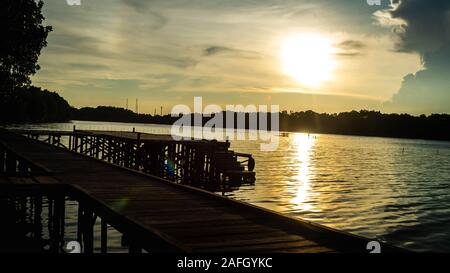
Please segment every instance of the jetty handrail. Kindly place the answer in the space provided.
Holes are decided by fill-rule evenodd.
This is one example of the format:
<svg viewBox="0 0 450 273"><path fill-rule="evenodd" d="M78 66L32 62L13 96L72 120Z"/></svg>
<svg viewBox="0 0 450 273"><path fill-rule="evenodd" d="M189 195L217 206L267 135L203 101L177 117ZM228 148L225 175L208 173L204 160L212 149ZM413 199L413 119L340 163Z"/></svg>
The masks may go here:
<svg viewBox="0 0 450 273"><path fill-rule="evenodd" d="M20 175L51 175L52 173L50 170L44 167L29 160L25 157L21 155L17 152L9 148L7 144L0 140L0 175L6 174L9 175L13 174Z"/></svg>

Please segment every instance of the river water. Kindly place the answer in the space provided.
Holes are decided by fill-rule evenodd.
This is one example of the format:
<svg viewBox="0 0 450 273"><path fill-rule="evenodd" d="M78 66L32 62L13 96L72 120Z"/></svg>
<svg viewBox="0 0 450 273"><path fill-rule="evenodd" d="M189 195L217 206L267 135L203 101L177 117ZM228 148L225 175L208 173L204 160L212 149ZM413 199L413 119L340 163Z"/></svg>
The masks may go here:
<svg viewBox="0 0 450 273"><path fill-rule="evenodd" d="M421 140L318 134L291 133L277 137L279 143L277 151L265 152L260 150L260 141L242 140L231 141L231 149L238 152L251 153L255 159L256 183L225 194L230 197L293 216L298 217L352 233L377 239L398 246L417 251L429 251L450 252L450 142ZM50 129L60 129L71 130L75 124L77 129L130 131L134 128L141 132L164 134L170 133L170 126L162 125L74 121L70 123L23 125L19 128ZM68 209L66 238L75 238L76 204L72 204L72 209ZM117 252L126 251L120 245L120 234L110 228L109 243L110 250ZM100 234L97 225L96 238ZM100 246L97 239L96 246Z"/></svg>

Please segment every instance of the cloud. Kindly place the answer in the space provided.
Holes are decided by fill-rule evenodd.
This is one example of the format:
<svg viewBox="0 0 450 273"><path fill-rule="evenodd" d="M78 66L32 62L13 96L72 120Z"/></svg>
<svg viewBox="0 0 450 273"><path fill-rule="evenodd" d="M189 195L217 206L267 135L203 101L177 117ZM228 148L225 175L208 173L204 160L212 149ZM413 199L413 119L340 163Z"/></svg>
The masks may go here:
<svg viewBox="0 0 450 273"><path fill-rule="evenodd" d="M150 55L143 57L146 59L150 62L156 62L163 65L170 66L178 68L187 68L195 66L198 62L198 61L192 58L188 57L184 57L180 56L181 57L170 56L158 54L154 54L156 55ZM141 60L144 58L139 58L139 56L136 56L137 60Z"/></svg>
<svg viewBox="0 0 450 273"><path fill-rule="evenodd" d="M366 46L363 42L355 40L346 40L338 44L338 47L342 49L352 50L357 49L361 49L366 47Z"/></svg>
<svg viewBox="0 0 450 273"><path fill-rule="evenodd" d="M425 69L413 74L409 74L404 77L402 85L398 92L385 105L387 110L393 110L398 109L402 111L408 111L418 113L443 112L450 112L450 102L449 104L450 91L448 87L449 81L447 74L450 68L450 1L446 0L425 1L419 0L393 0L389 9L374 14L382 24L390 26L393 30L398 39L396 50L403 52L413 52L419 54Z"/></svg>
<svg viewBox="0 0 450 273"><path fill-rule="evenodd" d="M416 0L393 0L390 9L379 12L374 14L381 20L382 24L394 26L393 31L397 34L399 39L398 50L404 52L416 52L422 55L428 52L432 52L440 48L449 43L450 37L450 1L446 0L436 0L432 1Z"/></svg>
<svg viewBox="0 0 450 273"><path fill-rule="evenodd" d="M336 56L347 57L355 57L363 55L361 52L339 52L335 54Z"/></svg>
<svg viewBox="0 0 450 273"><path fill-rule="evenodd" d="M68 65L74 69L87 70L105 70L109 68L108 66L104 65L97 64L83 63L72 63Z"/></svg>
<svg viewBox="0 0 450 273"><path fill-rule="evenodd" d="M151 17L152 21L151 29L154 30L158 30L164 27L168 22L168 18L157 12L149 11L144 14L148 17Z"/></svg>
<svg viewBox="0 0 450 273"><path fill-rule="evenodd" d="M133 8L137 11L140 11L145 10L148 8L152 1L150 0L143 1L141 0L122 0L123 3Z"/></svg>
<svg viewBox="0 0 450 273"><path fill-rule="evenodd" d="M366 46L363 42L355 40L346 40L342 42L341 42L334 47L339 48L337 49L341 50L334 55L345 57L354 57L358 56L363 55L363 51L366 47Z"/></svg>
<svg viewBox="0 0 450 273"><path fill-rule="evenodd" d="M95 38L85 35L81 35L71 32L67 32L63 33L60 31L56 31L49 35L49 42L48 46L52 52L65 53L86 53L99 54L99 48L101 44L101 39Z"/></svg>
<svg viewBox="0 0 450 273"><path fill-rule="evenodd" d="M68 54L73 54L82 58L88 57L99 58L103 58L103 60L113 61L130 62L150 63L179 68L187 68L195 66L198 62L198 61L189 56L175 55L171 55L161 48L157 47L159 50L153 51L149 51L147 47L143 47L135 46L132 44L127 47L121 48L112 52L104 49L109 46L104 37L94 37L80 34L70 31L63 33L60 31L51 34L48 50L54 53L64 56ZM86 64L84 68L89 69ZM80 64L77 68L81 68ZM132 37L131 38L127 41L131 41Z"/></svg>
<svg viewBox="0 0 450 273"><path fill-rule="evenodd" d="M204 49L203 55L205 56L209 56L216 55L221 53L234 52L234 50L230 48L219 46L212 46Z"/></svg>
<svg viewBox="0 0 450 273"><path fill-rule="evenodd" d="M260 57L261 55L260 53L253 51L238 49L222 46L210 46L203 49L203 56L207 56L207 57L211 56L220 55L229 55L242 58L254 59Z"/></svg>
<svg viewBox="0 0 450 273"><path fill-rule="evenodd" d="M450 113L450 94L448 72L450 69L449 60L450 62L450 46L447 46L433 53L428 53L426 59L426 69L419 71L414 74L409 74L404 77L401 87L397 93L393 95L391 99L385 105L386 109L393 111L410 112L418 114L437 113Z"/></svg>
<svg viewBox="0 0 450 273"><path fill-rule="evenodd" d="M122 0L123 3L129 7L130 7L135 11L140 14L145 15L145 18L137 18L142 21L144 20L148 20L152 22L151 28L152 30L156 30L160 29L165 26L168 22L168 18L159 12L150 9L151 3L152 5L155 1L148 0L144 1L140 0Z"/></svg>

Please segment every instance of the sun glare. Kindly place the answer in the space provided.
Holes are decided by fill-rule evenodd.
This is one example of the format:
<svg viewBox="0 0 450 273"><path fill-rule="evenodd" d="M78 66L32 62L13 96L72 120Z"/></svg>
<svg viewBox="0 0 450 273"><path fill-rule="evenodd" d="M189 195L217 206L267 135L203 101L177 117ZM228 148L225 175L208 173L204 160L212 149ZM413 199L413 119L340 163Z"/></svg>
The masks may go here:
<svg viewBox="0 0 450 273"><path fill-rule="evenodd" d="M331 79L336 63L333 57L334 49L330 40L322 35L314 33L305 33L293 35L284 40L281 49L281 59L284 73L285 73L300 83L308 87L319 87L322 83Z"/></svg>

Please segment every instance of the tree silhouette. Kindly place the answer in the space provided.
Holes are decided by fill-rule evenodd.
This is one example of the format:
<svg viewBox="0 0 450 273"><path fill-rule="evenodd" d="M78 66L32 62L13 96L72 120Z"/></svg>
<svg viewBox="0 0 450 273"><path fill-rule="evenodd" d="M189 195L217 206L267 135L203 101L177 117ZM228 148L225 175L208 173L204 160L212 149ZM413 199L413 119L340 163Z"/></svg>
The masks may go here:
<svg viewBox="0 0 450 273"><path fill-rule="evenodd" d="M2 0L0 7L0 117L0 124L4 123L21 122L38 122L65 121L69 119L70 111L70 105L61 97L56 93L30 85L31 81L30 76L34 74L40 68L37 62L41 51L47 44L46 40L49 32L53 29L49 26L43 26L44 17L42 13L43 2L32 0Z"/></svg>
<svg viewBox="0 0 450 273"><path fill-rule="evenodd" d="M387 114L376 111L363 110L330 114L326 113L319 113L309 110L310 111L294 112L282 111L279 116L280 130L282 131L355 135L406 138L415 138L445 140L450 141L450 115L446 114L436 114L416 116L405 114ZM79 109L71 108L70 118L76 120L100 121L133 122L163 124L173 124L178 118L170 115L160 116L154 116L147 114L137 114L127 109L105 106L100 106L96 108L87 107ZM249 113L245 114L245 126L237 128L237 113L231 112L235 119L235 128L240 129L249 129ZM202 117L204 125L211 117ZM190 114L193 121L196 114ZM225 118L223 126L227 126ZM224 118L227 112L223 112ZM270 128L270 121L267 126Z"/></svg>
<svg viewBox="0 0 450 273"><path fill-rule="evenodd" d="M33 86L28 87L22 87L16 90L12 95L7 97L6 102L2 105L0 102L0 124L5 123L15 123L38 122L61 122L69 120L71 108L67 101L56 93Z"/></svg>
<svg viewBox="0 0 450 273"><path fill-rule="evenodd" d="M32 0L2 0L0 11L0 20L1 24L0 31L0 95L4 98L13 92L14 90L30 84L30 76L34 74L40 68L37 62L42 48L47 45L46 40L48 34L52 29L51 27L42 25L44 18L42 12L43 2Z"/></svg>

